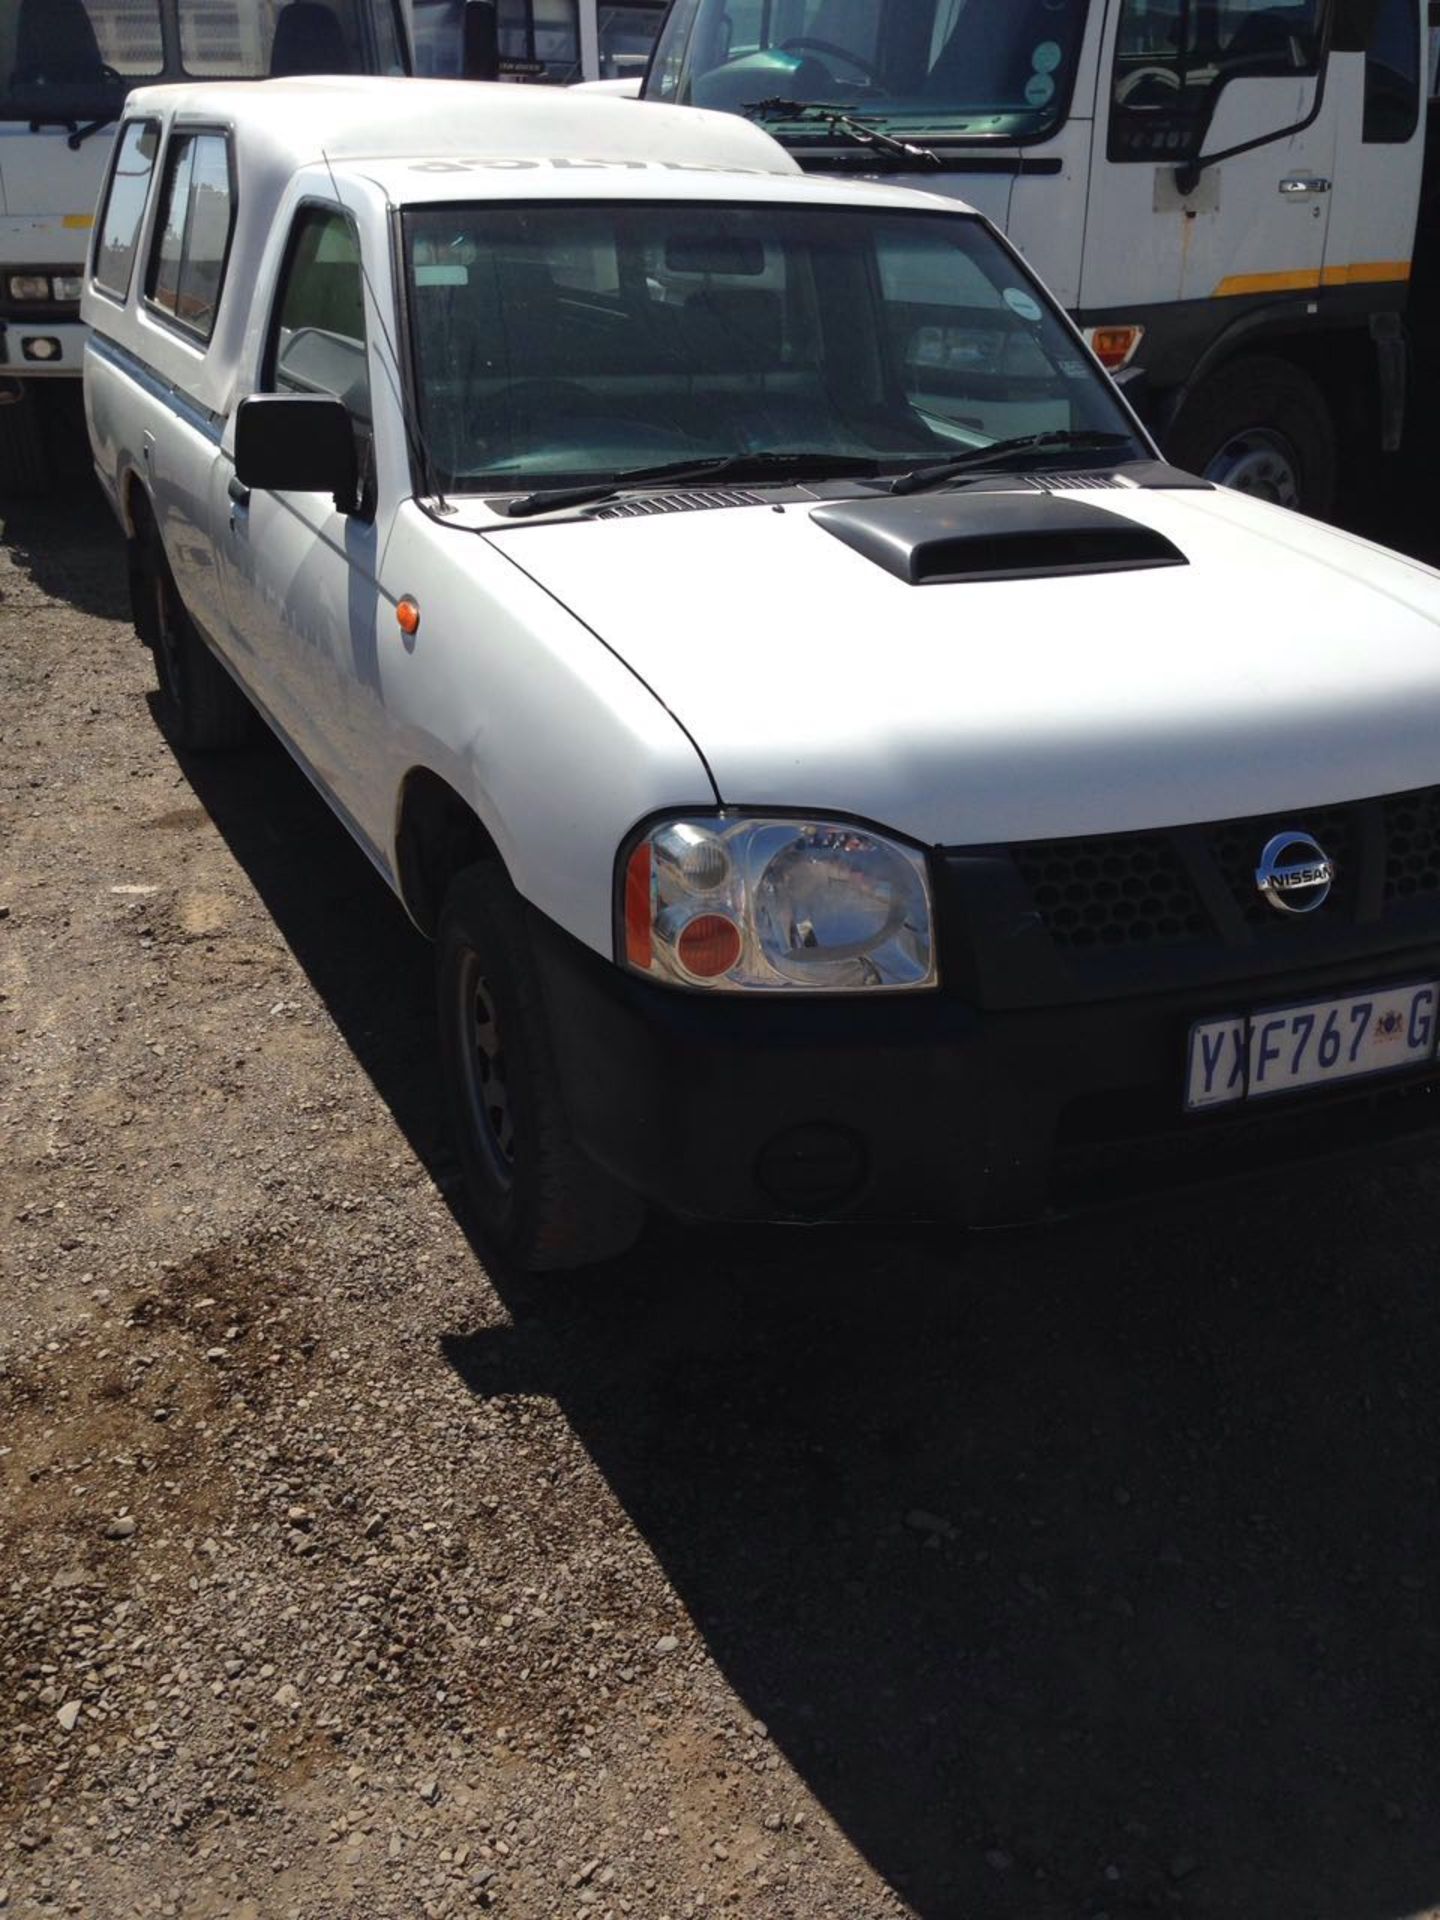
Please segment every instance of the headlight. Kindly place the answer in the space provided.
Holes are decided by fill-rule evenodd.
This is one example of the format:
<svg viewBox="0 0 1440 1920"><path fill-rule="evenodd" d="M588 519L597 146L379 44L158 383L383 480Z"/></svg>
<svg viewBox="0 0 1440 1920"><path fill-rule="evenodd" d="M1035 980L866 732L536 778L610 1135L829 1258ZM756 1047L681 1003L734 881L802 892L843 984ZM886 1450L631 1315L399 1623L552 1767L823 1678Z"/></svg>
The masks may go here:
<svg viewBox="0 0 1440 1920"><path fill-rule="evenodd" d="M7 281L10 298L22 301L49 301L52 295L49 276L33 274L16 274L9 276Z"/></svg>
<svg viewBox="0 0 1440 1920"><path fill-rule="evenodd" d="M926 988L937 984L930 892L923 855L873 831L836 821L691 816L654 825L633 847L624 862L619 916L621 957L631 969L671 983L723 991L845 992Z"/></svg>
<svg viewBox="0 0 1440 1920"><path fill-rule="evenodd" d="M58 274L53 276L51 282L54 299L58 302L69 303L79 303L83 292L83 275Z"/></svg>

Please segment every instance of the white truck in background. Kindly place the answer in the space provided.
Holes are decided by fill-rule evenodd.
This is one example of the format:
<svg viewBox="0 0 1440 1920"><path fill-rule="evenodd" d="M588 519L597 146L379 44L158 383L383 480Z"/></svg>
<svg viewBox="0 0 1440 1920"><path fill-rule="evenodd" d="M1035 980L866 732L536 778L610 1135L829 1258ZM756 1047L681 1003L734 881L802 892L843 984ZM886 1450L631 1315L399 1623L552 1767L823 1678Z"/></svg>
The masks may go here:
<svg viewBox="0 0 1440 1920"><path fill-rule="evenodd" d="M1334 507L1341 474L1370 449L1395 449L1403 432L1410 361L1405 322L1425 170L1427 100L1434 90L1433 29L1423 0L673 0L642 88L644 99L747 113L782 141L808 172L896 176L976 205L998 224L1071 310L1105 365L1128 384L1172 459L1233 487L1323 516Z"/></svg>
<svg viewBox="0 0 1440 1920"><path fill-rule="evenodd" d="M514 80L567 85L583 81L637 79L643 75L665 11L665 0L492 0L406 0L412 11L416 72L419 76Z"/></svg>
<svg viewBox="0 0 1440 1920"><path fill-rule="evenodd" d="M80 381L83 334L79 311L83 271L100 185L106 174L124 98L133 86L166 80L244 78L323 72L402 74L411 70L403 0L0 0L0 489L31 492L45 486L67 446L83 457Z"/></svg>

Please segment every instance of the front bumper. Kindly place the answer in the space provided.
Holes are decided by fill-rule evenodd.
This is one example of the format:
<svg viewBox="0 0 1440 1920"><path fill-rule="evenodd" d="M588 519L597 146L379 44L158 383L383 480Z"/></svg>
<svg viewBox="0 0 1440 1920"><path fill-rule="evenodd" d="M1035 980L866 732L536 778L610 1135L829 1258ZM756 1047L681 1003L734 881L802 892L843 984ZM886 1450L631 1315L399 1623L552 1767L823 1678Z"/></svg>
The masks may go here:
<svg viewBox="0 0 1440 1920"><path fill-rule="evenodd" d="M971 1226L1007 1224L1331 1154L1372 1148L1440 1128L1440 1067L1194 1116L1183 1115L1181 1079L1190 1024L1203 1016L1440 975L1440 942L1315 969L1200 988L1153 988L1098 1002L981 1011L953 991L865 1000L728 999L676 992L630 976L533 914L533 938L571 1124L582 1149L628 1186L675 1214L714 1222L807 1219L936 1220Z"/></svg>
<svg viewBox="0 0 1440 1920"><path fill-rule="evenodd" d="M43 313L34 317L0 319L0 372L11 378L77 378L81 376L86 329L80 321L46 318ZM36 359L37 351L50 356Z"/></svg>

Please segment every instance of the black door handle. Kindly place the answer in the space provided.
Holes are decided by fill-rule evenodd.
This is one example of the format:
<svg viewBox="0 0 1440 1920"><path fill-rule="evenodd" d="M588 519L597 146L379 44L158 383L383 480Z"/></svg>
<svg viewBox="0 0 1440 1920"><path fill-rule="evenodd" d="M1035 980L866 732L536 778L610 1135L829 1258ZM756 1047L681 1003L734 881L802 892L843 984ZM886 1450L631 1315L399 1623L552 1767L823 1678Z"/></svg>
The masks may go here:
<svg viewBox="0 0 1440 1920"><path fill-rule="evenodd" d="M251 497L251 490L232 475L228 483L227 491L230 501L237 505L242 506L248 505Z"/></svg>

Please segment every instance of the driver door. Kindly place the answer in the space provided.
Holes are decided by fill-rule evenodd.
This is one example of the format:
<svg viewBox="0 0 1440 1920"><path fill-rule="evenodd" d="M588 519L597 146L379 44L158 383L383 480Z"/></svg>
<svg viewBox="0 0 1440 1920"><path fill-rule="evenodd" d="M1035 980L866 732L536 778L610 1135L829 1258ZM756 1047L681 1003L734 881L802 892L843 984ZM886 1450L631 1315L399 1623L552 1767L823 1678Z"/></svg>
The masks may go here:
<svg viewBox="0 0 1440 1920"><path fill-rule="evenodd" d="M248 680L312 774L353 814L363 795L374 711L379 701L377 531L369 500L356 511L343 512L328 494L247 490L236 481L232 456L217 461L212 519L221 530L219 546L227 619ZM362 477L371 473L372 416L359 236L342 208L311 203L298 209L288 244L261 373L261 391L336 395L351 414ZM225 452L233 449L233 415Z"/></svg>
<svg viewBox="0 0 1440 1920"><path fill-rule="evenodd" d="M1226 297L1301 293L1321 286L1337 145L1337 88L1324 86L1321 59L1322 0L1216 0L1208 6L1195 1L1113 0L1096 104L1098 124L1079 306L1089 313ZM1311 124L1204 168L1189 192L1182 192L1177 171L1192 153L1215 154L1297 126L1314 112L1319 94L1319 111Z"/></svg>

